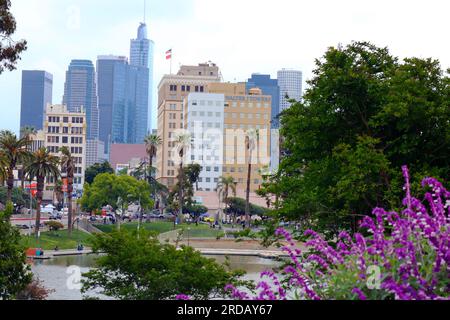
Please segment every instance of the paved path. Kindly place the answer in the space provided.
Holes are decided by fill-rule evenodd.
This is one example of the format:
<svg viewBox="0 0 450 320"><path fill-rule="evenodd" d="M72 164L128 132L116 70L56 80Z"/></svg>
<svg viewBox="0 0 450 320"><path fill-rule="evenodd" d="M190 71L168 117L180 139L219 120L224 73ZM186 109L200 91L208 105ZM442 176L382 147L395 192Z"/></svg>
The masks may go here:
<svg viewBox="0 0 450 320"><path fill-rule="evenodd" d="M45 260L61 256L71 256L82 255L91 254L94 252L90 249L86 249L82 251L74 250L60 250L56 251L50 250L44 250L44 256L31 256L27 258L32 258L38 260Z"/></svg>
<svg viewBox="0 0 450 320"><path fill-rule="evenodd" d="M231 249L220 249L200 248L195 249L205 255L233 256L251 256L265 258L272 258L285 257L287 256L284 252L280 251L258 250ZM70 256L91 254L94 252L90 249L86 249L82 251L72 250L66 250L52 251L50 250L44 251L44 256L38 257L27 257L39 260L45 260L57 257L66 256Z"/></svg>

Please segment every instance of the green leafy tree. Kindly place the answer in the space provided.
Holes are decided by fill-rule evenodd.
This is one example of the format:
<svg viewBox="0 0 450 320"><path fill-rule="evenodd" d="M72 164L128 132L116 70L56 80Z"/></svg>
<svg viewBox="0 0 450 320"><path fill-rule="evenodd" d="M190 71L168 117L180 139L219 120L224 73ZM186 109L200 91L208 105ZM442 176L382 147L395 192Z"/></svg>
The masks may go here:
<svg viewBox="0 0 450 320"><path fill-rule="evenodd" d="M24 191L23 189L19 188L13 188L12 195L12 203L16 205L18 206L16 207L25 207L29 208L30 206L30 196L28 191ZM7 203L7 188L3 187L0 187L0 203L4 204ZM36 201L32 200L33 206L35 206L35 202Z"/></svg>
<svg viewBox="0 0 450 320"><path fill-rule="evenodd" d="M59 162L59 158L54 156L50 154L46 148L41 148L32 154L30 161L29 161L25 170L28 175L30 181L35 177L37 181L37 194L36 192L37 205L35 227L35 234L38 239L39 236L40 221L41 211L41 207L43 195L45 180L47 177L51 177L56 180L60 177Z"/></svg>
<svg viewBox="0 0 450 320"><path fill-rule="evenodd" d="M183 246L180 251L174 246L160 243L157 239L142 231L138 238L135 233L120 231L96 236L93 247L94 251L105 253L97 261L97 267L84 275L83 286L83 292L99 289L103 294L123 300L158 300L175 299L180 292L187 294L195 299L206 300L214 297L219 298L227 296L224 289L227 284L239 282L238 277L243 274L239 272L228 272L224 267L213 260L203 257L200 252L196 251L192 248Z"/></svg>
<svg viewBox="0 0 450 320"><path fill-rule="evenodd" d="M12 204L8 203L4 212L0 212L0 296L0 300L8 300L15 299L17 295L25 289L32 280L32 274L26 263L26 258L25 249L20 243L21 238L19 230L11 225L10 220L13 210Z"/></svg>
<svg viewBox="0 0 450 320"><path fill-rule="evenodd" d="M131 203L135 203L140 201L143 208L149 208L152 206L153 202L150 197L149 184L145 181L139 181L133 177L127 175L119 176L112 174L105 173L97 176L92 185L86 184L84 188L83 196L80 202L83 209L90 211L97 209L98 210L107 205L111 206L115 213L117 218L117 226L120 230L120 216L118 213L119 208L123 214Z"/></svg>
<svg viewBox="0 0 450 320"><path fill-rule="evenodd" d="M226 213L231 214L238 216L245 216L246 214L246 200L244 199L233 197L234 198L229 198L228 203L228 207L225 211ZM249 209L249 215L251 216L255 215L262 216L271 213L271 210L252 204L250 204Z"/></svg>
<svg viewBox="0 0 450 320"><path fill-rule="evenodd" d="M283 155L278 174L270 177L265 185L265 193L275 195L279 199L278 212L281 216L300 221L304 228L313 228L330 238L335 237L339 229L354 230L360 218L374 207L394 207L401 195L401 178L398 172L402 165L409 165L415 181L419 181L425 176L449 177L450 173L450 125L450 100L449 79L440 68L437 61L429 59L406 59L401 62L390 54L387 48L379 48L367 42L354 42L345 47L329 48L322 59L317 60L313 78L310 82L302 102L295 102L281 114L281 130Z"/></svg>
<svg viewBox="0 0 450 320"><path fill-rule="evenodd" d="M3 71L7 70L11 71L15 69L17 61L20 60L20 54L27 49L27 42L24 40L16 41L12 39L12 36L16 30L16 21L14 17L10 11L11 4L11 0L0 0L0 69L0 75Z"/></svg>
<svg viewBox="0 0 450 320"><path fill-rule="evenodd" d="M97 163L87 168L85 174L85 182L91 184L93 183L96 176L103 173L109 173L113 175L114 171L109 162L106 161L102 163Z"/></svg>

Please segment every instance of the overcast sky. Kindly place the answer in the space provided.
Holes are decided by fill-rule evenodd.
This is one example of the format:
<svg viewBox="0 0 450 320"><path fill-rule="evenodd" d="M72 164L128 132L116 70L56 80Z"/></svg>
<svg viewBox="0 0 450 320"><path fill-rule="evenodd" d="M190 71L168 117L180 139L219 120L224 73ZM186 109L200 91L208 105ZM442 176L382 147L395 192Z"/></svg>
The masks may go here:
<svg viewBox="0 0 450 320"><path fill-rule="evenodd" d="M374 1L354 0L147 0L147 22L149 26L149 37L155 41L155 88L162 75L169 72L169 64L165 59L165 51L172 48L174 54L173 67L174 71L182 64L195 64L211 60L218 64L226 81L244 81L253 73L268 73L275 77L277 70L285 67L303 70L305 80L311 77L315 58L321 57L327 48L341 43L345 45L354 40L366 40L381 46L388 46L393 54L400 57L432 57L440 60L443 68L450 68L450 45L449 0L380 0ZM129 40L136 37L138 24L143 20L143 0L13 0L12 10L17 20L18 27L15 38L25 38L28 42L28 49L15 72L6 72L0 75L0 128L19 132L20 110L21 69L46 70L54 75L53 103L61 103L63 92L65 73L71 59L90 59L95 63L97 55L112 54L129 56ZM156 96L153 108L153 128L156 128Z"/></svg>

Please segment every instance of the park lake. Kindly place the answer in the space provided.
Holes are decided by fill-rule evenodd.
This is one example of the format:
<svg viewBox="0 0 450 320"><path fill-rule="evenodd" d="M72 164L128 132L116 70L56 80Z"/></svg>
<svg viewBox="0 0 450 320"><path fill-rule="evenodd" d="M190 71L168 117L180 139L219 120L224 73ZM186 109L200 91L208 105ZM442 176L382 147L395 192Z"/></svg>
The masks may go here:
<svg viewBox="0 0 450 320"><path fill-rule="evenodd" d="M54 290L47 299L52 300L82 300L82 295L80 290L76 285L72 286L68 285L72 279L76 279L77 266L82 273L88 272L90 268L95 267L95 259L99 256L95 255L81 255L77 256L68 256L58 257L47 260L35 260L32 264L31 268L36 277L42 281L44 286L48 289ZM277 261L258 257L244 256L232 256L229 258L230 266L233 270L237 269L246 271L247 273L244 279L258 281L260 273L266 270L275 268L280 264ZM207 256L213 258L220 263L225 263L225 256ZM109 299L106 297L98 296L94 291L87 295L99 297L101 299Z"/></svg>

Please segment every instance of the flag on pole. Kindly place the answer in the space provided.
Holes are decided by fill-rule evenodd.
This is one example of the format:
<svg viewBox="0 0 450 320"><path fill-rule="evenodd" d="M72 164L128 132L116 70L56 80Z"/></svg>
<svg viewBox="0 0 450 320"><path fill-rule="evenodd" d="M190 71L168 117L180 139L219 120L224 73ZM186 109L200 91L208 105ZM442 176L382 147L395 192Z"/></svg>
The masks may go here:
<svg viewBox="0 0 450 320"><path fill-rule="evenodd" d="M167 51L166 54L166 60L171 60L172 56L172 49L171 49Z"/></svg>

